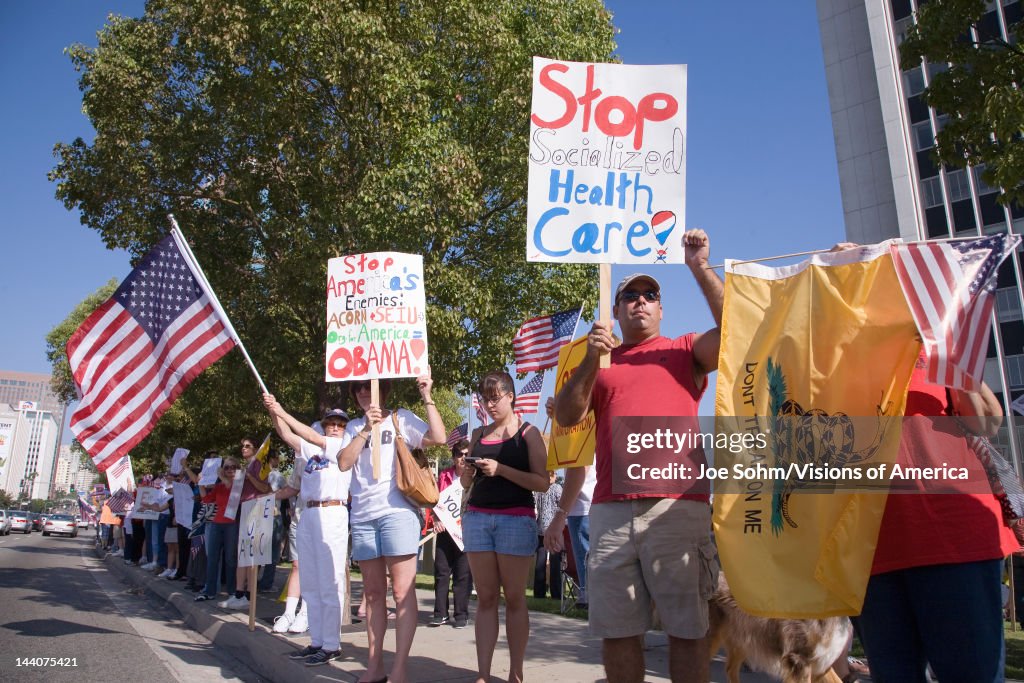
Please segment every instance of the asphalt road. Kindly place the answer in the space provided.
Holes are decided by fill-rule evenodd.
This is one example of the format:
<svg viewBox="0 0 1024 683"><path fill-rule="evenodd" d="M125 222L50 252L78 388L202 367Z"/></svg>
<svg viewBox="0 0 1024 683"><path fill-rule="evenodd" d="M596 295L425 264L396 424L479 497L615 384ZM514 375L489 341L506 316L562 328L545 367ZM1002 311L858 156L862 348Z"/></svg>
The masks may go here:
<svg viewBox="0 0 1024 683"><path fill-rule="evenodd" d="M211 680L257 681L262 680L243 663L213 648L210 643L181 624L176 610L132 589L111 577L93 551L94 529L80 529L77 538L16 534L0 537L0 680L21 681L137 681L155 683Z"/></svg>

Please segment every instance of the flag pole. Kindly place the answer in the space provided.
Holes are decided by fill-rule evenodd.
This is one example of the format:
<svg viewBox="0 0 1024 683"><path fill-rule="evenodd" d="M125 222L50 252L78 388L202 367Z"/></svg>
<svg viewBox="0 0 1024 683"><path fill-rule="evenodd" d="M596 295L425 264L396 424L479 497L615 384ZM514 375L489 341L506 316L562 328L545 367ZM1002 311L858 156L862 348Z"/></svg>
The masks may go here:
<svg viewBox="0 0 1024 683"><path fill-rule="evenodd" d="M739 261L734 261L733 266L738 265L805 256L813 255L830 252L832 248L828 248L787 254ZM983 238L977 235L972 236L947 238L940 239L916 240L909 242L903 242L900 240L895 240L904 244L941 243L977 240ZM725 268L725 263L708 267L714 270ZM858 245L854 247L850 247L851 249L869 245Z"/></svg>
<svg viewBox="0 0 1024 683"><path fill-rule="evenodd" d="M193 272L200 281L221 321L226 327L231 337L237 345L249 367L264 393L270 393L253 363L245 347L234 328L229 318L218 300L214 291L182 233L173 214L167 214L172 227L171 233Z"/></svg>

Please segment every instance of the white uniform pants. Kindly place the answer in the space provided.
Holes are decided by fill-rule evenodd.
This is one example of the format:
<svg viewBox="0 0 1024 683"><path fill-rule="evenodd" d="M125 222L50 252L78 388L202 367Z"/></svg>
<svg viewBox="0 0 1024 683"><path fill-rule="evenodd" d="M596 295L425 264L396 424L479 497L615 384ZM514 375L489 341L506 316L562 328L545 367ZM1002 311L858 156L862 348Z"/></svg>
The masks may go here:
<svg viewBox="0 0 1024 683"><path fill-rule="evenodd" d="M344 504L328 507L316 507L304 509L298 526L297 537L300 558L299 567L302 600L306 602L312 646L331 651L340 650L341 611L346 590L347 564L348 514Z"/></svg>

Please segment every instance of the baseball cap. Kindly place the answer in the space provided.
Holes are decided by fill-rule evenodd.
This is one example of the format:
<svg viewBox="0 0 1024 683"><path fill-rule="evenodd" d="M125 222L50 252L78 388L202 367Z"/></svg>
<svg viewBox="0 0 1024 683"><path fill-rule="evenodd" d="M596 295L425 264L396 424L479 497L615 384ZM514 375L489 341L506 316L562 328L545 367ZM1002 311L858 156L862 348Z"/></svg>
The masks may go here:
<svg viewBox="0 0 1024 683"><path fill-rule="evenodd" d="M346 421L350 420L348 414L344 411L338 408L334 408L329 410L325 412L321 420L321 422L325 421L330 418L342 419Z"/></svg>
<svg viewBox="0 0 1024 683"><path fill-rule="evenodd" d="M660 283L653 277L649 275L641 273L634 273L623 278L618 285L615 292L614 301L618 301L623 290L634 282L641 280L650 282L655 290L660 293Z"/></svg>

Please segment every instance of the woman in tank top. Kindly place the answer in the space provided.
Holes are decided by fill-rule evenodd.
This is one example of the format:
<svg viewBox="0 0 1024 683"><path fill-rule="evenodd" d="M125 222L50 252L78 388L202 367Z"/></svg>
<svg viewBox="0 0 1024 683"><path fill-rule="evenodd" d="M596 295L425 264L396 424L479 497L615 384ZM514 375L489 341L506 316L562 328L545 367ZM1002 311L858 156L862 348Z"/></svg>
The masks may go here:
<svg viewBox="0 0 1024 683"><path fill-rule="evenodd" d="M475 430L466 469L461 476L462 487L470 488L463 528L464 543L478 597L475 631L478 663L478 683L488 682L498 634L498 596L504 591L506 610L506 633L510 654L509 682L522 682L526 646L529 634L529 619L525 595L525 587L536 545L537 528L533 491L545 492L549 486L546 465L546 451L540 432L514 412L515 392L512 377L504 372L491 372L480 381L478 389L481 401L494 423Z"/></svg>

